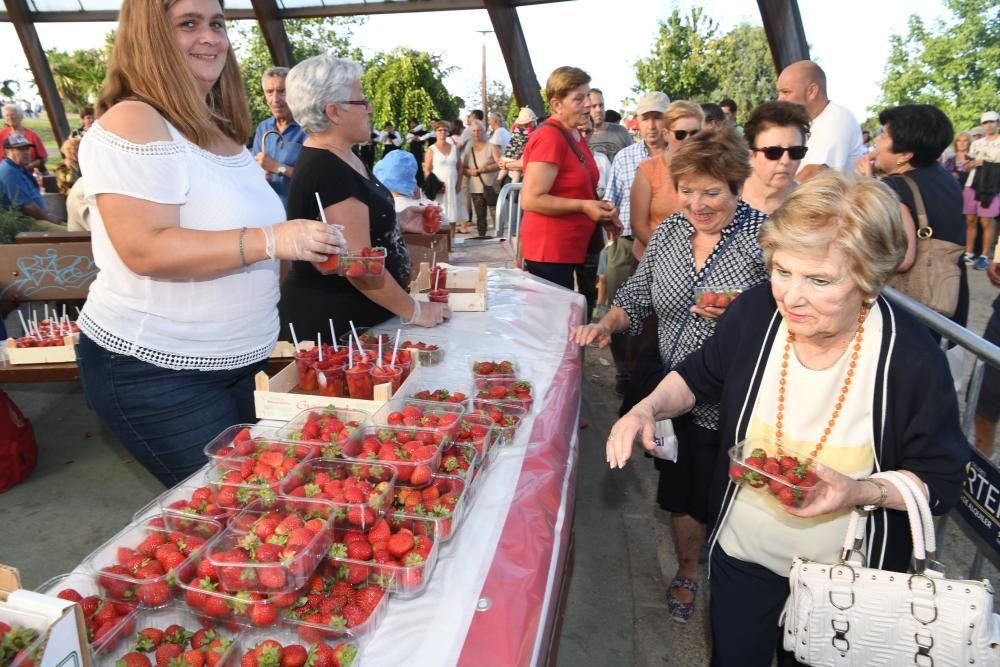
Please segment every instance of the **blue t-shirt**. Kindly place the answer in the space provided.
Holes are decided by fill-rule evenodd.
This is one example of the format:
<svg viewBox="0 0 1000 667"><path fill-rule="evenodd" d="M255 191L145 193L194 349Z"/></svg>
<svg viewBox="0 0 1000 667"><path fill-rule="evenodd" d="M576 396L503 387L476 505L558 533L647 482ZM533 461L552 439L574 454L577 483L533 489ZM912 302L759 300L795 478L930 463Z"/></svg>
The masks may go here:
<svg viewBox="0 0 1000 667"><path fill-rule="evenodd" d="M0 207L7 209L14 208L19 208L32 202L44 210L44 206L38 184L31 175L8 158L4 158L0 165Z"/></svg>
<svg viewBox="0 0 1000 667"><path fill-rule="evenodd" d="M285 128L280 142L278 137L273 135L267 137L266 146L266 152L268 156L285 165L294 166L297 160L306 136L300 125L293 120ZM268 131L277 131L276 119L272 117L261 122L257 127L252 146L252 153L256 156L262 149L262 138ZM273 173L270 176L270 185L279 196L283 205L287 206L287 199L291 181L288 177Z"/></svg>

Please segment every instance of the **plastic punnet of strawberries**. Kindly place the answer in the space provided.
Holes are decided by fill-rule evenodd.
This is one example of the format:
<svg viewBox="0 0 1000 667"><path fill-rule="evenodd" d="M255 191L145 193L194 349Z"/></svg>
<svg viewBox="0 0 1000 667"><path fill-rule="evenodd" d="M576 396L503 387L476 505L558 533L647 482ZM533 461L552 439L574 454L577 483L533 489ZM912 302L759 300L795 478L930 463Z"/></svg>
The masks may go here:
<svg viewBox="0 0 1000 667"><path fill-rule="evenodd" d="M476 399L514 403L530 410L533 404L532 391L532 385L530 381L509 377L476 378Z"/></svg>
<svg viewBox="0 0 1000 667"><path fill-rule="evenodd" d="M160 509L178 514L204 518L209 518L224 524L230 516L230 510L220 506L217 500L216 493L211 486L182 485L169 490L158 498Z"/></svg>
<svg viewBox="0 0 1000 667"><path fill-rule="evenodd" d="M312 667L353 667L357 654L357 646L351 642L341 642L332 646L320 641L307 648L299 644L288 643L284 645L272 639L265 639L243 654L239 667Z"/></svg>
<svg viewBox="0 0 1000 667"><path fill-rule="evenodd" d="M198 561L196 573L188 580L181 583L184 593L185 602L195 614L222 622L230 622L234 628L239 628L232 621L259 627L268 627L277 623L279 610L289 607L295 603L298 598L298 591L273 594L266 594L253 591L242 591L232 594L224 592L221 588L214 565L209 559L203 558Z"/></svg>
<svg viewBox="0 0 1000 667"><path fill-rule="evenodd" d="M445 389L439 389L429 390L426 389L415 392L414 398L421 400L436 402L453 403L461 404L468 400L468 396L462 392Z"/></svg>
<svg viewBox="0 0 1000 667"><path fill-rule="evenodd" d="M208 546L206 557L214 565L222 589L227 592L254 591L263 593L286 592L301 587L320 561L330 541L331 506L327 505L315 507L307 502L289 498L280 500L275 509L265 509L259 505L251 506L232 519L229 528Z"/></svg>
<svg viewBox="0 0 1000 667"><path fill-rule="evenodd" d="M142 628L136 635L132 650L121 655L115 662L115 667L197 667L214 667L228 664L228 654L234 642L233 638L215 629L202 628L194 631L188 630L176 623L162 628L150 626Z"/></svg>
<svg viewBox="0 0 1000 667"><path fill-rule="evenodd" d="M463 414L464 409L456 405L436 405L430 402L404 400L389 403L390 410L386 416L386 422L391 426L403 426L415 428L436 430L450 435L455 431L459 417Z"/></svg>
<svg viewBox="0 0 1000 667"><path fill-rule="evenodd" d="M17 665L17 667L33 667L37 664L38 652L39 647L32 648L32 646L39 637L39 632L34 629L16 625L12 626L0 620L0 665Z"/></svg>
<svg viewBox="0 0 1000 667"><path fill-rule="evenodd" d="M386 254L385 247L364 247L355 254L341 256L340 267L342 274L346 277L376 276L384 273Z"/></svg>
<svg viewBox="0 0 1000 667"><path fill-rule="evenodd" d="M183 579L188 572L194 568L194 560L207 541L201 529L217 532L221 527L214 521L184 517L184 522L192 522L200 527L196 530L181 529L180 517L165 516L152 518L132 526L96 552L87 562L87 566L96 575L98 585L106 596L114 601L137 602L144 607L161 607L170 602L178 579Z"/></svg>
<svg viewBox="0 0 1000 667"><path fill-rule="evenodd" d="M425 570L436 562L434 523L429 521L416 525L407 523L407 515L395 513L386 518L379 519L369 531L361 531L339 528L335 530L335 540L328 549L328 563L337 566L346 565L356 569L349 577L358 580L374 575L381 575L395 593L414 593L422 591L430 572Z"/></svg>
<svg viewBox="0 0 1000 667"><path fill-rule="evenodd" d="M441 542L448 541L457 528L460 515L458 510L463 500L467 482L461 478L435 474L430 485L421 489L409 487L397 487L393 507L400 512L427 518L436 522L435 534Z"/></svg>
<svg viewBox="0 0 1000 667"><path fill-rule="evenodd" d="M357 637L372 632L384 617L388 581L375 576L368 576L366 566L358 564L336 564L326 560L317 572L310 577L295 604L283 613L285 620L295 626L298 636L305 641L311 642L347 636Z"/></svg>
<svg viewBox="0 0 1000 667"><path fill-rule="evenodd" d="M306 462L303 467L301 479L297 484L286 491L286 496L331 505L336 513L335 520L347 520L352 525L363 528L370 526L390 506L396 476L395 469L386 464L353 462L336 459L321 458Z"/></svg>
<svg viewBox="0 0 1000 667"><path fill-rule="evenodd" d="M345 446L359 428L364 420L365 414L360 412L340 410L332 407L309 410L305 416L299 415L279 431L280 435L288 440L320 445L320 457L331 458L342 456Z"/></svg>
<svg viewBox="0 0 1000 667"><path fill-rule="evenodd" d="M803 504L816 485L818 480L810 460L791 455L769 456L763 448L754 448L742 462L733 461L730 467L730 476L735 482L744 483L752 488L763 489L776 498L782 505L797 507Z"/></svg>
<svg viewBox="0 0 1000 667"><path fill-rule="evenodd" d="M473 363L473 373L475 377L512 377L516 376L516 368L514 362L510 360L504 360L500 361L477 361Z"/></svg>
<svg viewBox="0 0 1000 667"><path fill-rule="evenodd" d="M395 468L397 476L396 481L414 486L423 486L429 483L432 475L438 469L442 444L448 441L443 433L431 430L385 426L386 427L366 427L359 451L349 453L349 459L384 462Z"/></svg>
<svg viewBox="0 0 1000 667"><path fill-rule="evenodd" d="M399 345L403 349L407 349L416 354L421 365L427 366L435 365L441 362L443 355L443 349L436 344L427 343L420 341L406 340Z"/></svg>
<svg viewBox="0 0 1000 667"><path fill-rule="evenodd" d="M128 617L136 608L135 604L108 600L96 595L83 595L73 587L61 588L56 597L80 604L84 618L88 642L95 645L99 645L106 641L111 641L116 637L132 632L135 623L128 623Z"/></svg>

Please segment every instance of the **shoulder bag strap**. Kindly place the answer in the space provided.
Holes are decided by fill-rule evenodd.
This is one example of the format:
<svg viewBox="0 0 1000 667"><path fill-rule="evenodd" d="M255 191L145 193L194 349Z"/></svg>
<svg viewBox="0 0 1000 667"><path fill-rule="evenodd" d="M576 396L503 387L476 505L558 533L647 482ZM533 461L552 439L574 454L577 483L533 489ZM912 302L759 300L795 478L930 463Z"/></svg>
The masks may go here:
<svg viewBox="0 0 1000 667"><path fill-rule="evenodd" d="M479 168L475 150L475 146L474 143L470 146L469 151L472 156L475 167L478 171ZM484 188L484 192L489 187L485 182L480 172L477 176Z"/></svg>
<svg viewBox="0 0 1000 667"><path fill-rule="evenodd" d="M929 226L928 219L923 199L915 180L904 174L899 175L910 189L915 201L915 205L917 214L918 228L916 234L919 239L928 239L932 237L933 233L933 229Z"/></svg>
<svg viewBox="0 0 1000 667"><path fill-rule="evenodd" d="M599 200L597 193L596 186L593 181L590 171L587 169L585 157L568 131L561 125L546 119L541 125L553 128L560 132L579 161L585 172L590 183L594 196L595 200Z"/></svg>

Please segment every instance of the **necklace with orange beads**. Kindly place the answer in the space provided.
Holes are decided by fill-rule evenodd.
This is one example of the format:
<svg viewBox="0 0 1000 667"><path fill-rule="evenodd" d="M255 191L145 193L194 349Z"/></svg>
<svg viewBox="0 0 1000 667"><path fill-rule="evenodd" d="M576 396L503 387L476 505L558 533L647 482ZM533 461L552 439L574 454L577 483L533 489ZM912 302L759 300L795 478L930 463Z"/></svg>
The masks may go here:
<svg viewBox="0 0 1000 667"><path fill-rule="evenodd" d="M830 417L817 444L809 456L809 460L813 462L822 450L839 417L852 382L862 345L864 330L864 324L870 306L866 304L861 308L855 333L849 365L837 399ZM788 384L787 373L792 347L796 336L792 333L788 333L783 351L779 383L775 427L775 435L778 456L782 456L783 426L783 419L785 408L786 389Z"/></svg>

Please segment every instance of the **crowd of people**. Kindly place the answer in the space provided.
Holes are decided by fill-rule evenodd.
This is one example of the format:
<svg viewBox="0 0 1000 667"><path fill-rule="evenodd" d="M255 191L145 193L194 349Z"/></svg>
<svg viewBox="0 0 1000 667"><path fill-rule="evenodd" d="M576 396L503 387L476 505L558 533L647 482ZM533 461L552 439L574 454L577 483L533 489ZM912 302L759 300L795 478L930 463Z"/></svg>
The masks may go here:
<svg viewBox="0 0 1000 667"><path fill-rule="evenodd" d="M679 566L665 593L670 616L681 623L693 618L700 582L699 552L710 551L713 665L793 664L776 635L793 556L835 560L851 506L868 505L877 510L866 537L871 564L905 571L909 555L902 495L869 475L895 469L913 478L938 514L956 503L968 455L947 360L927 328L880 294L884 286L916 269L923 227L962 249L950 318L964 327L969 315L968 265L983 270L1000 287L994 220L1000 211L1000 141L995 110L983 110L979 137L955 130L944 112L928 104L883 109L872 147L850 110L829 99L825 72L811 60L793 63L780 72L775 97L741 115L733 99L701 104L648 90L624 125L584 70L566 66L551 72L544 89L550 115L523 106L509 130L500 114L473 109L463 121L408 119L406 133L390 122L375 130L359 63L325 54L265 72L260 83L271 116L254 128L219 0L124 0L105 85L95 109L81 109L82 127L62 145L57 188L84 211L99 272L80 316L79 366L88 403L122 444L164 484L174 485L203 464L202 445L227 426L252 420L252 380L277 340L306 332L379 324L392 317L430 328L450 319L448 305L416 301L407 291L412 271L402 232L421 229L414 219L430 201L461 231L487 238L502 184L521 183L523 270L586 297L586 321L570 334L580 346L611 347L623 407L606 443L607 463L616 469L631 460L636 442L653 451L655 436L670 419L677 450L656 458L659 506L670 513ZM728 448L747 439L805 452L819 479L817 490L802 507L782 509L740 489L728 476ZM46 148L13 105L3 108L2 206L50 223L64 222L44 210L36 177L48 174ZM977 408L976 446L990 454L1000 407L1000 370L989 368ZM386 247L384 275L346 278L324 268L328 256ZM741 293L733 300L697 301L696 293L722 287ZM1000 296L985 335L1000 340ZM291 265L279 283L279 262Z"/></svg>

